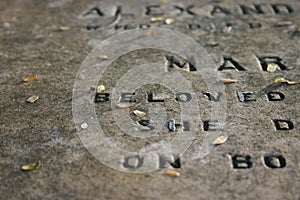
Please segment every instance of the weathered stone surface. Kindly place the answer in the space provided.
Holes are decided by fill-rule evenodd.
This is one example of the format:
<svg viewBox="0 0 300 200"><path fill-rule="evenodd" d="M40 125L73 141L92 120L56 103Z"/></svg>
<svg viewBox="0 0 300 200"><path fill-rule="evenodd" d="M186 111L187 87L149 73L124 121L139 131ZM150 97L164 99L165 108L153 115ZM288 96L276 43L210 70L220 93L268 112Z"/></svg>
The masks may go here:
<svg viewBox="0 0 300 200"><path fill-rule="evenodd" d="M110 1L89 1L61 0L48 1L26 0L0 1L1 16L0 21L0 70L0 109L1 115L0 126L0 199L80 199L282 199L300 199L299 100L299 85L273 84L275 77L283 77L289 80L299 80L300 3L296 0L288 1L284 7L282 1L221 1L140 1L128 0L117 3ZM226 143L215 147L204 159L195 159L203 138L203 127L193 144L181 158L180 177L174 178L165 175L165 170L142 174L123 173L109 168L98 161L87 151L77 136L72 114L72 91L76 75L81 63L98 42L131 27L147 27L145 23L155 27L164 27L179 31L193 38L206 49L218 67L222 66L225 60L234 60L246 70L226 69L234 66L234 62L227 61L220 78L237 79L237 83L226 85L227 117L225 132L229 137ZM141 50L126 55L114 62L102 83L109 92L117 78L133 65L154 61L164 64L166 52L154 50ZM143 147L150 142L158 140L168 134L167 129L151 141L141 141L127 138L125 134L121 134L106 117L111 116L109 103L96 104L97 114L107 134L114 137L118 144L124 149L135 150ZM279 56L288 70L278 70L273 73L264 71L258 56ZM205 85L187 71L180 71L197 86L203 108L211 106L206 96L200 92L205 92ZM274 119L291 120L294 126L293 130L276 130ZM237 155L249 155L253 166L249 169L235 169L231 158L241 159L237 166L250 166L243 162L245 157L234 157ZM20 166L38 161L42 164L40 169L28 172L21 171ZM240 102L236 92L253 92L252 96L256 101ZM267 92L281 92L285 97L283 101L268 101ZM108 27L116 17L117 5L122 7L122 19L116 26ZM166 24L162 22L150 23L150 17L174 18L174 23ZM166 103L174 110L174 119L179 114L173 99ZM33 104L26 103L27 97L38 95L40 99ZM22 83L23 79L38 74L38 79L28 83ZM253 8L253 4L261 5L255 12L247 11L246 6ZM209 119L209 112L203 109L202 120ZM285 166L277 159L279 155L283 156L286 162ZM206 45L208 41L216 41L218 45ZM165 90L156 86L148 87L154 90ZM87 14L94 6L100 9ZM142 105L134 109L146 109L146 105ZM283 129L290 127L286 124L281 124ZM123 66L122 70L117 70L119 66Z"/></svg>

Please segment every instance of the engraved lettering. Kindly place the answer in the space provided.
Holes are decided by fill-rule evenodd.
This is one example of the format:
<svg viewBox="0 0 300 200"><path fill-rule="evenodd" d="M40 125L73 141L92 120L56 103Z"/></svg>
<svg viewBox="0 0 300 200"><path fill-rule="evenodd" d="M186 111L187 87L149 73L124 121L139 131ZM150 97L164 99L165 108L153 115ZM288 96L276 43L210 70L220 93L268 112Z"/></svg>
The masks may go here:
<svg viewBox="0 0 300 200"><path fill-rule="evenodd" d="M275 64L282 70L286 70L287 68L281 61L283 60L280 57L276 56L260 56L256 55L256 56L260 62L260 66L261 65L263 71L267 71L268 64L274 63Z"/></svg>
<svg viewBox="0 0 300 200"><path fill-rule="evenodd" d="M94 7L92 8L87 12L82 16L94 15L97 14L99 16L104 16L104 14L98 7Z"/></svg>
<svg viewBox="0 0 300 200"><path fill-rule="evenodd" d="M152 126L153 122L152 120L148 120L142 119L143 120L139 120L138 122L140 125L148 127L148 129L142 129L142 131L151 131L155 129L155 128L156 127Z"/></svg>
<svg viewBox="0 0 300 200"><path fill-rule="evenodd" d="M168 166L169 165L170 165L174 168L180 168L181 166L180 158L178 158L175 160L174 161L174 156L170 156L169 158L165 158L165 155L164 157L160 156L159 159L159 164L160 168L164 168Z"/></svg>
<svg viewBox="0 0 300 200"><path fill-rule="evenodd" d="M220 98L222 94L221 92L218 92L216 97L211 94L211 93L206 92L202 93L207 96L209 100L209 101L218 102L219 102Z"/></svg>
<svg viewBox="0 0 300 200"><path fill-rule="evenodd" d="M134 100L133 97L135 94L136 93L121 93L121 97L120 102L136 102L135 98Z"/></svg>
<svg viewBox="0 0 300 200"><path fill-rule="evenodd" d="M294 126L293 122L289 120L277 119L273 119L274 124L276 128L276 130L291 130L295 127Z"/></svg>
<svg viewBox="0 0 300 200"><path fill-rule="evenodd" d="M125 25L124 26L124 30L128 30L136 28L136 25L132 24L127 24Z"/></svg>
<svg viewBox="0 0 300 200"><path fill-rule="evenodd" d="M97 103L109 101L109 95L111 94L105 93L97 93L95 97L95 101L94 99L95 103Z"/></svg>
<svg viewBox="0 0 300 200"><path fill-rule="evenodd" d="M230 15L231 13L229 10L223 7L219 6L214 6L212 12L211 10L211 15L220 14L226 15Z"/></svg>
<svg viewBox="0 0 300 200"><path fill-rule="evenodd" d="M162 16L164 14L160 6L161 5L148 5L150 6L146 6L146 10L145 14L147 15L154 16Z"/></svg>
<svg viewBox="0 0 300 200"><path fill-rule="evenodd" d="M154 99L154 97L153 93L149 93L148 96L148 102L164 102L164 99Z"/></svg>
<svg viewBox="0 0 300 200"><path fill-rule="evenodd" d="M262 25L260 23L256 22L252 22L248 23L250 28L253 29L260 28Z"/></svg>
<svg viewBox="0 0 300 200"><path fill-rule="evenodd" d="M86 26L87 31L88 30L93 30L91 29L95 30L101 27L103 25L99 24L90 24Z"/></svg>
<svg viewBox="0 0 300 200"><path fill-rule="evenodd" d="M230 56L225 56L227 55L223 56L223 58L224 62L221 65L218 70L221 71L225 69L237 69L239 71L245 71L245 68L243 67L235 60ZM228 63L229 61L229 65Z"/></svg>
<svg viewBox="0 0 300 200"><path fill-rule="evenodd" d="M284 168L286 166L286 162L285 158L281 155L265 155L263 161L264 159L264 162L267 167L275 169L276 168Z"/></svg>
<svg viewBox="0 0 300 200"><path fill-rule="evenodd" d="M181 102L187 102L191 100L192 98L191 94L187 93L177 93L176 96L176 101Z"/></svg>
<svg viewBox="0 0 300 200"><path fill-rule="evenodd" d="M252 98L251 97L253 93L251 92L237 92L237 95L240 102L243 102L256 101L256 99Z"/></svg>
<svg viewBox="0 0 300 200"><path fill-rule="evenodd" d="M247 169L252 168L253 164L251 161L251 157L249 155L245 155L237 154L238 155L233 155L232 158L232 164L234 169Z"/></svg>
<svg viewBox="0 0 300 200"><path fill-rule="evenodd" d="M289 13L293 13L294 11L292 7L290 5L286 4L271 4L271 6L275 14Z"/></svg>
<svg viewBox="0 0 300 200"><path fill-rule="evenodd" d="M203 130L206 131L215 131L222 130L222 127L223 129L222 123L221 123L217 121L205 120L203 120Z"/></svg>
<svg viewBox="0 0 300 200"><path fill-rule="evenodd" d="M171 71L170 70L175 68L175 66L180 67L178 68L183 68L189 71L197 71L197 70L193 64L189 62L186 62L186 61L182 63L177 59L173 56L170 56L166 55L165 57L166 61L165 65L167 66L167 71Z"/></svg>
<svg viewBox="0 0 300 200"><path fill-rule="evenodd" d="M194 7L194 5L190 5L185 8L187 9L185 9L179 6L175 5L174 4L174 8L180 11L179 15L180 15L186 10L186 11L188 14L193 16L196 15L193 11L190 10Z"/></svg>
<svg viewBox="0 0 300 200"><path fill-rule="evenodd" d="M270 92L268 93L267 94L268 100L271 101L281 101L285 99L285 97L283 93L279 92Z"/></svg>
<svg viewBox="0 0 300 200"><path fill-rule="evenodd" d="M190 125L188 121L183 121L183 131L190 131Z"/></svg>
<svg viewBox="0 0 300 200"><path fill-rule="evenodd" d="M255 6L253 7L255 8L244 5L240 5L240 7L242 11L243 14L246 15L252 13L260 14L264 14L263 10L261 9L261 5L257 4L252 5Z"/></svg>
<svg viewBox="0 0 300 200"><path fill-rule="evenodd" d="M141 167L143 164L143 157L141 157L138 155L133 155L131 156L125 157L123 164L124 167L130 169L135 169Z"/></svg>
<svg viewBox="0 0 300 200"><path fill-rule="evenodd" d="M191 24L188 24L188 28L191 30L201 29L201 25L200 24L196 24L195 23Z"/></svg>

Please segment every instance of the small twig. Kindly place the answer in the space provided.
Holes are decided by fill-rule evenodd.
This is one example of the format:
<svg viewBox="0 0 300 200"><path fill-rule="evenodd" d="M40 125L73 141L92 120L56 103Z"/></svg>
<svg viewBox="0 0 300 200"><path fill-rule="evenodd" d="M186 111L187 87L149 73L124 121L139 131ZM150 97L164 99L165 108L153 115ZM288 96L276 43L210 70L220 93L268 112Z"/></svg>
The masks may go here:
<svg viewBox="0 0 300 200"><path fill-rule="evenodd" d="M113 22L109 25L108 24L108 28L111 28L115 26L120 23L121 19L122 19L122 15L120 13L118 14L117 15Z"/></svg>

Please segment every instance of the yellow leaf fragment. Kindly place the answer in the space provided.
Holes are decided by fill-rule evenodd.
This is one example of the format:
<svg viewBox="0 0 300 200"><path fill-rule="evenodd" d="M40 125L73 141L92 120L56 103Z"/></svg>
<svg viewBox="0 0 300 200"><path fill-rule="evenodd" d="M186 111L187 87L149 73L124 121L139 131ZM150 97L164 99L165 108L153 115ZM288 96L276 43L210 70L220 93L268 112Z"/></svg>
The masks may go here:
<svg viewBox="0 0 300 200"><path fill-rule="evenodd" d="M88 124L86 123L82 123L81 126L82 129L87 129L88 128Z"/></svg>
<svg viewBox="0 0 300 200"><path fill-rule="evenodd" d="M298 81L288 81L286 82L290 85L293 85L299 83L300 83L300 80L296 80Z"/></svg>
<svg viewBox="0 0 300 200"><path fill-rule="evenodd" d="M135 104L131 103L120 103L115 105L119 108L128 108L133 106Z"/></svg>
<svg viewBox="0 0 300 200"><path fill-rule="evenodd" d="M275 79L274 82L275 83L283 83L287 82L287 80L281 77L279 77Z"/></svg>
<svg viewBox="0 0 300 200"><path fill-rule="evenodd" d="M29 97L26 101L29 103L33 103L39 99L39 96L34 96L36 95Z"/></svg>
<svg viewBox="0 0 300 200"><path fill-rule="evenodd" d="M232 30L232 26L228 26L224 28L223 27L223 32L226 33L230 33Z"/></svg>
<svg viewBox="0 0 300 200"><path fill-rule="evenodd" d="M110 58L108 56L104 55L99 55L98 57L102 60L108 60Z"/></svg>
<svg viewBox="0 0 300 200"><path fill-rule="evenodd" d="M150 21L153 23L155 22L159 22L164 21L164 18L162 17L151 17Z"/></svg>
<svg viewBox="0 0 300 200"><path fill-rule="evenodd" d="M105 86L104 85L101 85L97 86L97 93L100 94L104 92L105 90Z"/></svg>
<svg viewBox="0 0 300 200"><path fill-rule="evenodd" d="M119 13L114 20L109 26L108 24L108 28L112 28L119 24L122 18L122 17L121 13Z"/></svg>
<svg viewBox="0 0 300 200"><path fill-rule="evenodd" d="M168 171L167 169L165 173L170 176L175 177L179 177L180 175L180 173L174 170L170 169L168 169Z"/></svg>
<svg viewBox="0 0 300 200"><path fill-rule="evenodd" d="M214 41L209 40L211 41L209 41L205 44L208 46L212 46L212 47L220 45L216 42Z"/></svg>
<svg viewBox="0 0 300 200"><path fill-rule="evenodd" d="M41 163L42 162L38 161L37 162L26 165L24 165L20 168L24 171L28 171L38 169L41 167Z"/></svg>
<svg viewBox="0 0 300 200"><path fill-rule="evenodd" d="M79 74L78 78L81 80L85 80L85 76L83 74Z"/></svg>
<svg viewBox="0 0 300 200"><path fill-rule="evenodd" d="M169 24L167 25L174 23L176 21L172 18L169 18L165 19L165 24Z"/></svg>
<svg viewBox="0 0 300 200"><path fill-rule="evenodd" d="M275 26L280 27L293 25L294 24L290 21L280 21L276 23Z"/></svg>
<svg viewBox="0 0 300 200"><path fill-rule="evenodd" d="M138 110L134 110L133 113L137 116L141 118L143 118L146 114L146 113Z"/></svg>
<svg viewBox="0 0 300 200"><path fill-rule="evenodd" d="M212 143L212 144L217 145L222 144L226 142L228 138L228 135L221 135L215 139Z"/></svg>
<svg viewBox="0 0 300 200"><path fill-rule="evenodd" d="M279 77L275 79L274 82L277 83L286 83L290 85L292 85L300 83L300 80L292 81L287 80L284 78Z"/></svg>
<svg viewBox="0 0 300 200"><path fill-rule="evenodd" d="M273 73L271 72L275 72L278 68L278 65L274 63L271 63L267 65L267 71Z"/></svg>
<svg viewBox="0 0 300 200"><path fill-rule="evenodd" d="M69 26L60 26L59 29L61 31L67 31L71 29L71 27Z"/></svg>
<svg viewBox="0 0 300 200"><path fill-rule="evenodd" d="M147 29L146 35L149 36L153 35L154 32L152 28L151 27L148 31Z"/></svg>
<svg viewBox="0 0 300 200"><path fill-rule="evenodd" d="M37 75L33 75L33 76L28 77L24 79L23 78L23 82L30 82L37 79Z"/></svg>
<svg viewBox="0 0 300 200"><path fill-rule="evenodd" d="M229 83L234 83L239 82L237 80L233 79L221 79L221 82L226 84Z"/></svg>

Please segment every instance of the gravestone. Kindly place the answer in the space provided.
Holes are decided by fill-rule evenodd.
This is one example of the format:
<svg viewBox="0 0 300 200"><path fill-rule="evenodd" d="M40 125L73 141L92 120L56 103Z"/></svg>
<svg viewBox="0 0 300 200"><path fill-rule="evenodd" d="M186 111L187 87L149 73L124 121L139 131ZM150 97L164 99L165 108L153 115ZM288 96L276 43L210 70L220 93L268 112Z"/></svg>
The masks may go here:
<svg viewBox="0 0 300 200"><path fill-rule="evenodd" d="M284 2L276 0L268 1L174 1L170 0L152 1L141 1L127 0L121 2L60 0L46 1L20 1L0 2L1 15L0 22L1 89L0 152L0 199L40 198L45 199L157 199L183 198L188 199L300 199L299 102L299 84L289 84L299 80L299 41L300 31L299 16L300 2L295 0ZM132 153L136 151L152 152L171 143L175 137L177 146L186 150L176 154L152 154L148 156ZM127 88L139 80L145 83L132 92L113 93L117 84ZM26 172L21 170L20 166L38 161L42 164L40 169ZM99 141L107 141L108 148L100 153L90 148ZM212 145L212 140L221 133L229 136L224 144ZM90 127L100 125L104 135L93 139ZM180 177L170 177L165 172L166 167L180 172ZM151 107L153 119L136 116L133 111L138 110L150 115ZM137 47L142 44L149 45L156 42L166 49ZM101 63L110 63L102 74L96 73ZM117 147L126 151L125 156L109 152ZM180 111L181 105L190 105L187 113L185 118ZM36 74L38 79L25 84L22 80ZM26 99L34 95L40 96L35 103L27 103ZM104 93L97 94L96 85L105 85ZM93 105L95 116L84 114L91 108L87 105ZM128 108L115 108L121 103L134 105ZM223 83L221 79L232 79L238 81L230 84ZM140 135L132 135L136 127L143 129ZM106 40L116 45L97 46ZM183 88L174 93L170 88L174 85ZM192 140L185 143L188 133L194 133ZM202 57L188 57L199 50ZM283 78L291 82L273 82L277 78ZM207 59L210 65L196 65ZM114 110L123 112L129 116L114 114ZM82 98L86 101L78 106L77 102ZM88 85L90 79L98 84ZM206 75L202 70L204 66L208 69ZM137 75L126 76L128 71ZM189 82L179 81L182 76ZM163 73L165 78L156 79ZM126 45L122 47L124 38Z"/></svg>

